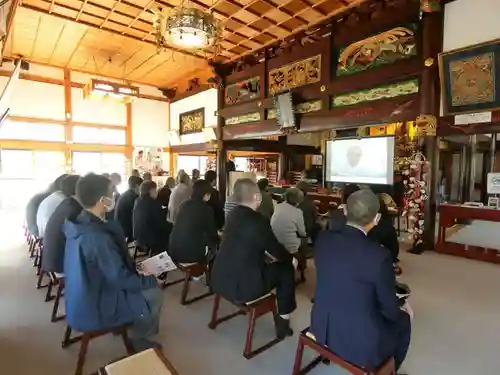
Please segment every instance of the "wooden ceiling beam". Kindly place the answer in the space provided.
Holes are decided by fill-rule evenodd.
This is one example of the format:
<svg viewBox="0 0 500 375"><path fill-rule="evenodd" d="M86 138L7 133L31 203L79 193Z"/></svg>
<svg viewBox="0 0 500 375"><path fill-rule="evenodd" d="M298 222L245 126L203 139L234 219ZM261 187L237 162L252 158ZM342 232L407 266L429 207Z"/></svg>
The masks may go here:
<svg viewBox="0 0 500 375"><path fill-rule="evenodd" d="M13 29L13 23L17 10L21 4L21 0L12 0L12 1L7 18L5 34L4 41L6 41L2 44L1 53L3 55L5 49L7 38L9 37L10 33ZM13 37L12 40L13 42Z"/></svg>
<svg viewBox="0 0 500 375"><path fill-rule="evenodd" d="M106 17L103 21L101 25L100 26L101 29L109 19L110 16L115 12L116 8L121 2L121 0L116 0L113 6L109 11Z"/></svg>
<svg viewBox="0 0 500 375"><path fill-rule="evenodd" d="M80 18L84 8L87 3L88 0L84 0L75 19L78 22Z"/></svg>
<svg viewBox="0 0 500 375"><path fill-rule="evenodd" d="M49 58L49 63L51 62L54 54L57 48L61 38L65 29L67 24L63 24L57 38L52 51Z"/></svg>
<svg viewBox="0 0 500 375"><path fill-rule="evenodd" d="M108 27L102 27L101 29L96 25L89 22L83 21L76 21L74 18L55 13L49 14L48 12L36 7L27 4L23 4L22 7L37 12L49 15L50 16L81 24L94 29L99 30L103 30L115 35L118 35L122 37L132 39L147 44L156 46L156 43L145 40L141 40L141 38L126 34L127 35L123 35L117 31ZM175 47L170 46L167 48L173 52L177 52L181 54L196 58L197 59L205 61L205 58L195 53L179 49ZM70 7L61 5L59 4L58 6L66 7L73 11L76 9Z"/></svg>

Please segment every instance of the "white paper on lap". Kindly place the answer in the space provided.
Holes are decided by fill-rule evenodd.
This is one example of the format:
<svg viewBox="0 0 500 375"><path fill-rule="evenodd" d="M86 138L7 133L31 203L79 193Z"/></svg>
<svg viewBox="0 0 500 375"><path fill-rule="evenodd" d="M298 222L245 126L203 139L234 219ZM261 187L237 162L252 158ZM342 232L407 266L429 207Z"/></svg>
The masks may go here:
<svg viewBox="0 0 500 375"><path fill-rule="evenodd" d="M142 272L153 275L157 276L165 272L171 271L176 269L177 267L172 260L170 256L165 251L159 254L145 260L138 265Z"/></svg>

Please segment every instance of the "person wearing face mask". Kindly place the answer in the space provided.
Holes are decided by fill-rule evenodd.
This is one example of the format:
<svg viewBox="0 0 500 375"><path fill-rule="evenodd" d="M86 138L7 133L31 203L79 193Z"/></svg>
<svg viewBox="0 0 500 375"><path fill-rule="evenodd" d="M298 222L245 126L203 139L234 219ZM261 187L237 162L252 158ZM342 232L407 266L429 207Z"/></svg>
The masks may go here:
<svg viewBox="0 0 500 375"><path fill-rule="evenodd" d="M139 188L140 195L135 202L133 213L133 234L137 244L149 248L152 255L158 254L167 250L168 246L169 238L172 226L166 221L165 214L159 201L156 199L158 194L156 182L151 181L144 181Z"/></svg>
<svg viewBox="0 0 500 375"><path fill-rule="evenodd" d="M131 176L128 180L128 190L122 194L116 202L116 206L114 212L114 219L121 227L127 239L127 242L131 242L134 240L133 231L133 223L132 221L134 204L139 195L139 188L143 181L142 178L135 176Z"/></svg>
<svg viewBox="0 0 500 375"><path fill-rule="evenodd" d="M213 291L232 303L240 304L256 300L276 288L278 315L275 322L278 337L283 338L294 334L290 326L290 314L296 309L294 267L294 259L284 246L278 242L267 219L261 214L257 210L261 202L260 190L256 183L247 178L236 180L234 187L234 197L237 205L228 215L218 252L211 273L211 284Z"/></svg>
<svg viewBox="0 0 500 375"><path fill-rule="evenodd" d="M398 370L406 356L410 343L411 327L409 310L402 307L396 295L396 283L390 251L368 238L367 234L380 220L378 197L370 190L361 190L350 195L345 208L347 222L345 226L336 230L321 232L315 244L315 259L317 283L314 303L311 313L311 323L310 330L319 344L323 345L346 361L369 370L373 370L393 356Z"/></svg>
<svg viewBox="0 0 500 375"><path fill-rule="evenodd" d="M160 346L150 338L157 333L162 304L162 295L157 279L151 275L142 275L137 272L133 261L128 252L124 235L120 227L113 221L108 223L105 219L106 213L114 209L112 182L104 176L91 173L79 179L76 188L76 197L84 209L76 219L67 219L64 228L66 239L66 245L64 262L66 321L71 328L79 332L87 332L100 331L132 322L129 334L133 347L137 351Z"/></svg>
<svg viewBox="0 0 500 375"><path fill-rule="evenodd" d="M219 237L217 232L214 213L208 202L211 196L211 187L207 180L197 180L193 185L191 198L183 203L179 210L176 221L174 225L171 233L168 253L174 262L185 263L205 263L211 259L215 253L216 247L219 241Z"/></svg>

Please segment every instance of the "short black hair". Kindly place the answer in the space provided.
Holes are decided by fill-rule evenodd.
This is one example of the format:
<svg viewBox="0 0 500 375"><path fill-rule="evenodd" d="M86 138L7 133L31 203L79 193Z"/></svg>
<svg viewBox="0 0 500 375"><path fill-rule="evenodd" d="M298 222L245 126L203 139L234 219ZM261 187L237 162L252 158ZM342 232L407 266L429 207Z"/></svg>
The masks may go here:
<svg viewBox="0 0 500 375"><path fill-rule="evenodd" d="M95 206L99 200L103 197L111 197L112 191L111 187L112 183L106 176L90 173L79 179L76 185L76 194L77 198L81 205L85 208L90 208Z"/></svg>
<svg viewBox="0 0 500 375"><path fill-rule="evenodd" d="M143 175L143 180L146 181L152 181L152 174L149 172L145 172Z"/></svg>
<svg viewBox="0 0 500 375"><path fill-rule="evenodd" d="M81 176L77 175L68 175L61 183L61 190L64 195L69 198L70 197L75 195L76 191L76 187L77 183Z"/></svg>
<svg viewBox="0 0 500 375"><path fill-rule="evenodd" d="M346 203L349 197L354 193L360 190L360 187L356 184L347 184L343 189L343 196L342 198L344 203Z"/></svg>
<svg viewBox="0 0 500 375"><path fill-rule="evenodd" d="M157 184L153 181L149 180L145 180L140 186L139 191L141 196L146 196L150 194L150 191L157 188Z"/></svg>
<svg viewBox="0 0 500 375"><path fill-rule="evenodd" d="M207 170L209 171L206 171L204 178L207 182L212 183L217 180L217 174L216 172L212 170Z"/></svg>
<svg viewBox="0 0 500 375"><path fill-rule="evenodd" d="M135 176L130 176L128 180L128 186L130 189L134 189L138 187L143 183L143 179L139 177Z"/></svg>
<svg viewBox="0 0 500 375"><path fill-rule="evenodd" d="M193 185L191 198L192 197L193 199L197 199L201 200L207 194L211 194L212 189L210 183L206 180L197 180Z"/></svg>
<svg viewBox="0 0 500 375"><path fill-rule="evenodd" d="M61 191L62 189L62 182L65 178L69 176L68 174L62 174L54 180L53 185L53 190L56 191Z"/></svg>
<svg viewBox="0 0 500 375"><path fill-rule="evenodd" d="M262 191L266 190L269 184L269 180L267 178L263 178L259 180L258 179L257 184L258 186L261 191Z"/></svg>

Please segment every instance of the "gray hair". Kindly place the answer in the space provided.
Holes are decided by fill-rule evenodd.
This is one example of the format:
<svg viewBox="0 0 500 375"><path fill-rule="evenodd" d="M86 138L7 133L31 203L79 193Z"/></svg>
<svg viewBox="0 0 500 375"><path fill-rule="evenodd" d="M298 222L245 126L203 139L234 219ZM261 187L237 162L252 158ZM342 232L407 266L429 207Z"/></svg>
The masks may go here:
<svg viewBox="0 0 500 375"><path fill-rule="evenodd" d="M359 190L348 197L347 202L347 222L359 226L365 226L372 222L378 213L380 208L379 198L370 190Z"/></svg>
<svg viewBox="0 0 500 375"><path fill-rule="evenodd" d="M241 178L236 181L233 188L233 193L235 200L238 204L243 204L250 203L253 201L255 194L259 194L260 190L257 184L252 180L248 178Z"/></svg>
<svg viewBox="0 0 500 375"><path fill-rule="evenodd" d="M186 172L182 169L178 172L176 179L177 184L189 184L190 179Z"/></svg>
<svg viewBox="0 0 500 375"><path fill-rule="evenodd" d="M303 201L304 195L303 191L297 188L290 188L285 192L285 196L286 202L294 206L296 206Z"/></svg>

